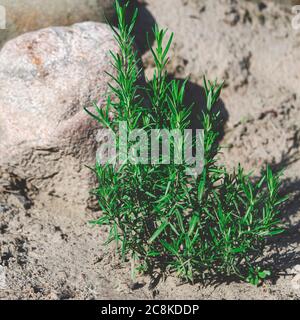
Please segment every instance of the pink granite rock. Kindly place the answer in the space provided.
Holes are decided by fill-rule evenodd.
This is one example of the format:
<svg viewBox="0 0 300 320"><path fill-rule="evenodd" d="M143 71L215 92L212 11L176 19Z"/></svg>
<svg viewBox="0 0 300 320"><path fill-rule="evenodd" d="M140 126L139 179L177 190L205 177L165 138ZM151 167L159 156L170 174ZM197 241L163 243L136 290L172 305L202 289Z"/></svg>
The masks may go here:
<svg viewBox="0 0 300 320"><path fill-rule="evenodd" d="M37 30L51 26L66 26L85 21L106 22L105 18L111 20L115 18L114 4L114 0L0 0L0 5L6 12L6 29L0 31L0 47L7 41L15 37L24 33Z"/></svg>
<svg viewBox="0 0 300 320"><path fill-rule="evenodd" d="M95 99L101 106L105 101L108 78L104 71L111 71L109 50L117 51L117 47L110 29L106 24L87 22L67 27L53 27L22 35L6 44L0 52L0 179L2 186L9 183L9 177L16 177L32 187L27 189L52 194L70 201L84 202L88 196L88 190L91 184L91 173L84 165L92 165L95 161L96 142L95 137L99 124L84 112L83 107L88 105Z"/></svg>

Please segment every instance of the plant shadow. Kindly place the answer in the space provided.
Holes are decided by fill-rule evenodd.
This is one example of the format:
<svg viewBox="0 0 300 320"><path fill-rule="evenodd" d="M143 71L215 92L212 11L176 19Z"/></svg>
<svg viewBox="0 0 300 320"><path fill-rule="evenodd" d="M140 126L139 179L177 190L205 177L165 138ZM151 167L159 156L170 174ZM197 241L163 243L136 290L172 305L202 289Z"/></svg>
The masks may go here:
<svg viewBox="0 0 300 320"><path fill-rule="evenodd" d="M201 124L201 120L203 112L206 107L206 100L205 91L203 87L191 81L187 81L185 94L184 101L185 106L192 106L192 110L190 118L191 124L191 129L195 130L198 129L202 129ZM219 112L220 114L218 126L217 130L219 133L218 140L218 144L224 136L225 132L225 127L227 122L229 118L229 114L222 99L220 97L213 108L215 113ZM183 84L184 79L172 78Z"/></svg>
<svg viewBox="0 0 300 320"><path fill-rule="evenodd" d="M143 3L134 1L136 4L137 9L138 7L138 16L136 24L134 30L135 42L140 55L144 54L145 52L149 50L149 45L151 46L153 44L154 40L154 36L152 30L154 27L156 23L155 19L147 8L147 3L143 1ZM147 39L147 34L148 36L148 42Z"/></svg>
<svg viewBox="0 0 300 320"><path fill-rule="evenodd" d="M269 267L275 271L272 280L274 284L281 275L289 275L287 270L291 269L295 266L300 264L300 250L298 250L300 243L300 219L299 215L300 209L300 179L293 180L285 179L282 185L281 192L282 196L289 195L289 200L281 206L281 216L284 226L284 232L281 234L274 237L267 242L270 254L266 256L263 260L266 264L267 267Z"/></svg>

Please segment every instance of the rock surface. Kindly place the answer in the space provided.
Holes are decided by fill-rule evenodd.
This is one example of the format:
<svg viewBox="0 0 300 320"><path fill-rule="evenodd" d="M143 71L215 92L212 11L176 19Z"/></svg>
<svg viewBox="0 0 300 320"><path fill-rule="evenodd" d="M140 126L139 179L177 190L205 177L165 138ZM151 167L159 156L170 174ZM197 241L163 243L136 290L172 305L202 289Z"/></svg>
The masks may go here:
<svg viewBox="0 0 300 320"><path fill-rule="evenodd" d="M13 189L20 188L31 193L40 190L44 192L80 203L88 196L88 190L90 171L84 166L93 164L95 160L95 140L94 135L98 124L82 109L96 99L100 106L104 101L107 88L107 77L104 71L110 71L109 56L109 50L117 50L110 28L104 24L86 22L68 27L53 27L30 33L25 34L7 43L0 52L0 181L0 188Z"/></svg>
<svg viewBox="0 0 300 320"><path fill-rule="evenodd" d="M6 10L6 30L0 30L0 47L8 40L13 38L23 33L51 26L64 26L73 24L79 22L90 21L105 22L105 16L111 20L114 16L114 11L113 6L114 0L0 0L0 6L3 6Z"/></svg>

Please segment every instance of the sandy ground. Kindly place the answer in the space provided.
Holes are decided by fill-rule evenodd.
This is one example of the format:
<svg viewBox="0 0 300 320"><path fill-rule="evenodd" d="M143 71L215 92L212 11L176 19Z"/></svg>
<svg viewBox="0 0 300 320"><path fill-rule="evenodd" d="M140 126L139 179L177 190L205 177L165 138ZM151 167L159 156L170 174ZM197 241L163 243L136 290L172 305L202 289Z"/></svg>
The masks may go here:
<svg viewBox="0 0 300 320"><path fill-rule="evenodd" d="M40 193L31 201L21 183L17 183L10 193L0 193L0 286L0 298L7 299L219 299L300 299L300 286L297 282L300 262L300 180L299 143L300 123L299 82L298 75L300 35L291 30L289 7L281 7L270 2L265 2L265 8L261 3L223 0L218 1L184 0L140 0L141 15L138 25L137 43L141 50L146 76L151 77L153 63L141 37L156 22L176 33L172 53L173 60L167 68L171 77L182 78L190 75L188 97L199 102L202 98L201 79L204 74L226 80L227 85L223 92L220 105L224 120L222 144L226 146L222 158L230 167L240 162L247 168L254 168L255 173L263 163L270 162L276 169L286 167L282 193L290 193L290 200L283 209L282 217L286 227L286 233L271 241L266 248L266 260L270 261L274 270L272 278L259 287L237 282L212 283L206 286L185 284L170 276L165 279L158 277L138 276L134 282L130 279L130 264L120 264L112 248L108 249L101 245L106 236L106 229L91 228L87 221L98 216L97 212L86 212L85 208L76 207L58 196Z"/></svg>

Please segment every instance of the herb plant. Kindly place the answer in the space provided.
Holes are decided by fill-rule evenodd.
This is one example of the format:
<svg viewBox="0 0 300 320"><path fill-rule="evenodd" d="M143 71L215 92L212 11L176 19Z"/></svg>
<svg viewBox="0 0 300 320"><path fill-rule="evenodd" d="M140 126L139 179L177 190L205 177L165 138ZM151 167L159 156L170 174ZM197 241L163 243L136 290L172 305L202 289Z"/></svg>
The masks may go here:
<svg viewBox="0 0 300 320"><path fill-rule="evenodd" d="M204 129L204 168L199 176L186 175L186 165L172 162L168 165L147 163L96 164L95 171L100 185L95 191L102 213L100 219L90 222L96 225L107 225L110 231L107 243L115 242L118 251L124 260L130 258L134 263L134 269L143 272L150 272L156 269L166 272L175 272L180 277L192 282L196 280L205 280L220 276L235 276L255 284L268 275L270 271L262 271L259 261L264 248L266 239L281 232L279 217L279 206L287 198L280 198L278 191L280 186L279 175L275 175L268 166L259 181L255 181L240 166L231 173L222 165L218 164L217 159L220 149L217 142L218 134L217 127L220 123L220 114L216 112L214 106L218 99L223 85L204 80L203 84L206 97L206 105L199 120L199 128ZM122 6L116 0L116 8L118 19L118 29L111 26L120 50L119 54L111 52L112 64L116 74L110 74L111 81L108 85L111 92L107 100L106 108L102 109L94 104L96 114L86 109L105 128L109 128L118 134L118 122L123 121L127 123L128 133L135 129L143 129L148 132L152 129L178 129L182 131L190 127L191 106L184 105L185 83L168 79L166 71L169 50L173 35L166 39L166 30L161 30L156 26L153 31L156 44L154 48L150 48L156 66L152 80L141 86L140 81L141 72L137 53L134 48L134 39L133 32L138 13L136 9L129 24L126 19L126 5ZM116 146L121 147L121 142L119 138ZM171 150L177 147L171 142Z"/></svg>

